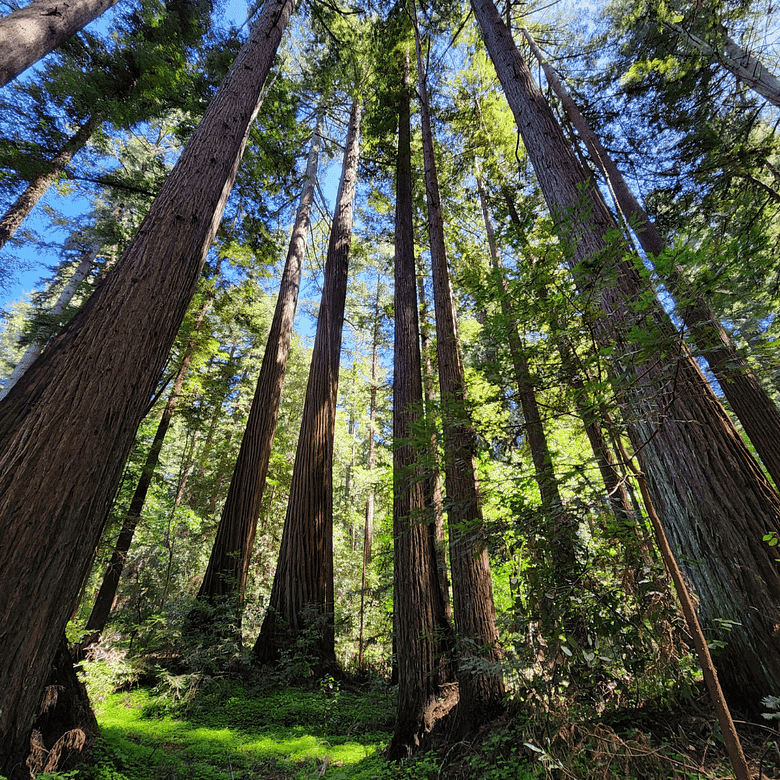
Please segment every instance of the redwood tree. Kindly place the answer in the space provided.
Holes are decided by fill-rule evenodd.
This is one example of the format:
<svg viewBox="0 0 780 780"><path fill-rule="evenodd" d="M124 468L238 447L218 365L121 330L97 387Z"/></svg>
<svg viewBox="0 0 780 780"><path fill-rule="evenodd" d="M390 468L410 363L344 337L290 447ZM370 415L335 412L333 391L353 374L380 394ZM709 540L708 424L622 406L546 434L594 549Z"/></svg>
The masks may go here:
<svg viewBox="0 0 780 780"><path fill-rule="evenodd" d="M127 510L123 517L122 525L85 628L89 635L80 643L83 648L98 640L104 629L114 603L118 586L145 502L167 433L180 401L185 380L188 373L195 349L191 339L184 354L144 463L141 474ZM200 309L193 327L193 338L200 330L211 302L210 296Z"/></svg>
<svg viewBox="0 0 780 780"><path fill-rule="evenodd" d="M780 574L771 549L761 539L768 532L780 533L780 500L742 441L688 351L675 336L674 328L621 242L612 240L616 227L598 191L581 169L492 0L472 0L472 7L561 238L571 250L571 264L583 301L594 301L588 313L596 337L611 356L616 388L632 442L648 480L654 502L698 595L702 622L712 635L726 642L719 659L722 686L735 706L757 712L761 698L776 691L780 667L775 628L780 621ZM730 631L718 624L725 620Z"/></svg>
<svg viewBox="0 0 780 780"><path fill-rule="evenodd" d="M412 212L412 186L409 65L407 52L399 104L399 128L396 170L395 257L395 350L393 391L394 485L393 518L394 558L394 623L398 689L396 726L388 752L391 758L400 758L411 753L419 743L430 723L426 721L426 710L436 699L440 684L446 681L445 669L446 639L451 632L439 583L435 542L430 515L432 508L426 498L424 469L420 467L413 436L420 431L423 404Z"/></svg>
<svg viewBox="0 0 780 780"><path fill-rule="evenodd" d="M0 772L9 775L24 753L31 716L37 705L57 646L92 562L106 514L137 428L184 315L236 174L250 127L259 108L262 88L295 0L271 0L265 4L242 49L136 235L100 288L0 404L0 624Z"/></svg>
<svg viewBox="0 0 780 780"><path fill-rule="evenodd" d="M100 15L116 4L119 0L78 0L66 3L57 3L50 0L34 0L27 5L0 19L0 87L6 84Z"/></svg>
<svg viewBox="0 0 780 780"><path fill-rule="evenodd" d="M450 538L450 563L452 571L453 607L460 656L477 656L482 664L497 664L500 656L488 557L483 538L482 518L476 471L476 434L466 408L466 389L445 246L443 221L420 39L415 10L415 31L428 223L436 321L438 367L443 419L448 523ZM460 671L458 675L460 698L458 715L460 731L468 731L501 710L504 690L500 672L495 668L490 671Z"/></svg>
<svg viewBox="0 0 780 780"><path fill-rule="evenodd" d="M776 486L780 486L780 412L702 296L689 285L682 267L672 258L671 262L665 259L657 264L657 269L674 297L683 320L697 349L706 359L733 411L739 420ZM642 247L652 259L658 258L667 248L663 237L640 204L612 159L549 63L544 59L528 30L522 31L545 72L548 83L552 86L578 133L588 148L592 161L602 171L622 218L633 228Z"/></svg>
<svg viewBox="0 0 780 780"><path fill-rule="evenodd" d="M320 146L321 120L318 120L312 136L305 177L278 294L276 306L246 427L207 568L197 598L213 601L219 596L236 596L243 600L248 569L268 470L297 303L311 211L317 180L317 172Z"/></svg>
<svg viewBox="0 0 780 780"><path fill-rule="evenodd" d="M303 414L278 562L268 608L254 650L257 663L274 663L288 643L307 630L312 630L310 650L323 668L335 666L333 598L333 501L332 464L339 368L351 239L353 199L357 180L359 152L360 104L354 99L351 110L341 174L325 265L323 289Z"/></svg>

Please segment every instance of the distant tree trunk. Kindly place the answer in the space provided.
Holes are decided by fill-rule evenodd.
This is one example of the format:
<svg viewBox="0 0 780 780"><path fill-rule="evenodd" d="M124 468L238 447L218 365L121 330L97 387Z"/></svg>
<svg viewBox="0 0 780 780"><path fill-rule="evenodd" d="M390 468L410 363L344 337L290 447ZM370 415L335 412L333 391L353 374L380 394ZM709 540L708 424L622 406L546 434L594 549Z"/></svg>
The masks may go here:
<svg viewBox="0 0 780 780"><path fill-rule="evenodd" d="M419 300L419 323L421 354L423 365L423 388L425 403L425 421L429 441L425 483L426 503L430 505L432 510L431 531L435 540L438 578L448 621L452 621L452 614L447 557L447 542L445 532L443 502L440 473L440 463L434 410L435 406L434 381L425 291L423 275L420 270L417 275L417 284ZM421 264L420 257L417 264Z"/></svg>
<svg viewBox="0 0 780 780"><path fill-rule="evenodd" d="M213 601L220 596L234 596L243 601L248 572L271 454L295 315L311 211L315 191L320 144L321 120L317 121L312 137L305 177L278 295L274 316L269 333L249 417L208 564L198 595L199 599Z"/></svg>
<svg viewBox="0 0 780 780"><path fill-rule="evenodd" d="M776 486L780 488L780 412L760 383L703 297L695 292L685 279L685 271L674 261L668 268L658 268L676 301L685 324L697 349L706 359L734 413L740 421ZM553 69L544 58L527 30L522 30L531 48L544 70L547 80L558 96L578 133L587 146L593 161L603 173L619 209L627 223L634 229L642 247L652 260L666 250L666 242L637 200L621 173L583 116Z"/></svg>
<svg viewBox="0 0 780 780"><path fill-rule="evenodd" d="M116 4L119 0L77 0L67 3L58 3L51 0L34 0L27 5L0 19L0 87L6 84L107 10Z"/></svg>
<svg viewBox="0 0 780 780"><path fill-rule="evenodd" d="M84 281L91 271L100 248L100 243L95 243L84 252L76 269L61 292L56 302L46 314L53 319L61 315L73 298L80 284ZM2 400L41 353L45 345L46 336L40 330L33 337L22 356L0 391L0 400Z"/></svg>
<svg viewBox="0 0 780 780"><path fill-rule="evenodd" d="M352 519L351 504L352 482L356 461L356 442L355 438L356 424L356 419L354 405L350 404L347 432L348 439L350 443L350 460L345 470L344 487L342 510L346 518L353 550L355 549L355 541L356 533ZM353 358L351 377L351 393L355 393L357 385L357 360Z"/></svg>
<svg viewBox="0 0 780 780"><path fill-rule="evenodd" d="M407 52L399 101L399 132L396 173L395 256L395 346L393 400L393 460L394 482L393 518L394 556L394 635L399 687L395 730L388 752L393 760L413 753L431 724L426 721L426 710L436 699L440 684L446 681L447 639L452 636L438 577L435 543L429 519L429 503L425 494L425 474L419 463L413 438L422 419L423 399L417 304L412 208L412 187L409 60Z"/></svg>
<svg viewBox="0 0 780 780"><path fill-rule="evenodd" d="M338 379L351 238L353 201L357 177L359 150L360 106L356 100L351 109L342 170L326 260L323 289L311 366L278 563L267 612L254 649L257 663L275 663L285 645L309 627L317 630L312 650L322 668L335 667L332 524L333 520L332 464Z"/></svg>
<svg viewBox="0 0 780 780"><path fill-rule="evenodd" d="M647 287L635 265L624 259L624 246L612 246L607 237L616 228L599 194L579 166L491 0L472 0L472 6L564 246L572 247L573 274L583 297L592 296L602 313L590 315L598 342L612 350L611 359L623 414L658 511L696 589L703 624L714 637L726 641L720 657L721 684L735 707L755 713L760 710L760 698L777 690L780 665L775 629L780 621L780 574L771 549L761 539L768 532L780 533L780 500L761 472L657 301L648 299ZM654 345L649 349L636 340L641 330ZM729 632L719 627L719 620L734 621Z"/></svg>
<svg viewBox="0 0 780 780"><path fill-rule="evenodd" d="M375 301L372 354L372 371L369 413L369 447L368 456L369 490L366 502L363 544L360 608L359 651L358 669L363 669L364 631L364 616L368 566L371 560L372 552L374 516L375 488L373 481L375 465L375 434L377 395L378 357L378 346L380 321L379 308L380 284L380 275L377 271L377 284Z"/></svg>
<svg viewBox="0 0 780 780"><path fill-rule="evenodd" d="M32 180L24 191L10 207L0 220L0 248L1 250L27 217L41 198L52 184L57 181L75 154L83 148L102 122L102 117L95 113L82 125L36 178ZM3 52L2 43L0 43L0 52ZM0 40L2 37L2 30L0 26Z"/></svg>
<svg viewBox="0 0 780 780"><path fill-rule="evenodd" d="M270 0L262 8L252 31L131 243L105 281L0 404L0 625L0 774L7 774L25 752L33 712L39 700L48 670L97 548L108 508L138 426L185 313L233 183L251 125L259 106L262 87L295 0Z"/></svg>
<svg viewBox="0 0 780 780"><path fill-rule="evenodd" d="M181 363L144 464L139 481L123 520L121 529L92 610L85 629L89 634L86 644L97 641L104 629L114 602L118 586L137 525L140 519L154 472L157 466L164 441L180 399L183 385L192 359L194 347L190 344ZM210 303L210 298L204 305L198 315L193 329L196 334L200 331Z"/></svg>
<svg viewBox="0 0 780 780"><path fill-rule="evenodd" d="M377 271L377 284L375 302L372 353L372 369L369 410L368 472L369 486L365 512L365 531L364 546L367 562L371 561L371 556L373 536L375 492L373 481L376 457L376 431L378 364L378 348L380 324L379 298L380 294L380 275Z"/></svg>
<svg viewBox="0 0 780 780"><path fill-rule="evenodd" d="M585 429L597 465L601 474L608 500L615 515L621 522L632 523L640 519L634 515L631 501L623 479L619 473L611 456L601 423L587 396L587 391L578 369L574 352L566 340L556 337L555 341L567 379L574 390L575 403ZM512 223L518 231L522 231L521 222L508 188L504 185L501 190ZM552 312L552 333L563 330L556 325L557 316ZM547 300L546 288L542 288L539 293L542 300ZM484 120L481 116L483 129L487 130ZM476 109L480 110L478 101Z"/></svg>
<svg viewBox="0 0 780 780"><path fill-rule="evenodd" d="M500 655L487 549L482 538L482 519L475 464L476 436L466 408L465 376L460 356L456 321L445 248L443 222L419 32L415 11L415 40L417 56L430 247L436 316L437 349L446 459L446 482L455 623L462 655L477 655L483 662L498 664ZM503 709L503 683L499 670L475 672L459 672L460 701L458 713L459 729L464 732L470 731Z"/></svg>
<svg viewBox="0 0 780 780"><path fill-rule="evenodd" d="M721 25L716 25L721 35L719 46L712 45L685 28L678 22L661 21L664 27L680 36L686 43L722 66L734 75L739 80L776 106L780 107L780 80L764 66L761 61L734 41L727 33L726 28Z"/></svg>

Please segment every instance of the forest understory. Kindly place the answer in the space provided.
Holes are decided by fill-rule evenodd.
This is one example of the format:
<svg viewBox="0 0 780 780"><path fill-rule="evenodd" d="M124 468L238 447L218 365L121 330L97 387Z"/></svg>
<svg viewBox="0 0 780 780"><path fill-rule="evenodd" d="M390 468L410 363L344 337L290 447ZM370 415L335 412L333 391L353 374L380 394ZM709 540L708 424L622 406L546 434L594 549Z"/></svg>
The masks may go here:
<svg viewBox="0 0 780 780"><path fill-rule="evenodd" d="M453 706L457 708L457 685L450 686L438 703L438 718L420 753L399 761L389 761L385 753L394 728L396 691L388 679L372 675L290 679L291 669L257 669L236 659L224 673L189 673L180 658L132 657L115 649L94 647L82 668L101 732L84 753L73 753L55 773L38 773L38 778L77 777L83 780L249 780L311 780L322 777L343 780L519 780L537 778L584 780L724 780L733 776L714 710L699 680L692 678L680 688L669 690L661 700L604 703L603 693L563 691L546 698L538 690L519 691L508 701L506 712L464 739L453 737ZM780 778L780 734L773 720L763 724L738 721L741 738L755 780Z"/></svg>

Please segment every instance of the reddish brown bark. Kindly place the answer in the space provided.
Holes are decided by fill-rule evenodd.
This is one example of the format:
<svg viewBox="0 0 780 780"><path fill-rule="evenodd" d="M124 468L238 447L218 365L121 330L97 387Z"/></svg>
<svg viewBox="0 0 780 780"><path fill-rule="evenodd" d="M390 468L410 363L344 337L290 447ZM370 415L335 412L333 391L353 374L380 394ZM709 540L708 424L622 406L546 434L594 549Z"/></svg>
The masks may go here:
<svg viewBox="0 0 780 780"><path fill-rule="evenodd" d="M275 312L269 333L249 417L208 564L198 595L199 599L213 600L217 597L233 595L242 601L267 476L292 333L317 175L321 124L318 120L312 139L306 171L306 181L301 195L278 294Z"/></svg>
<svg viewBox="0 0 780 780"><path fill-rule="evenodd" d="M677 303L685 325L696 348L706 359L733 411L739 420L776 486L780 486L780 412L760 383L703 297L697 293L687 281L682 267L674 261L658 269ZM618 208L627 224L632 226L644 251L654 260L666 250L666 242L640 204L612 159L549 64L543 57L528 31L524 29L525 36L578 133L587 146L593 162L602 171Z"/></svg>
<svg viewBox="0 0 780 780"><path fill-rule="evenodd" d="M413 232L409 62L407 53L399 103L399 131L396 173L395 256L395 348L393 393L394 481L393 520L394 552L394 636L399 689L395 730L388 754L393 759L412 754L431 725L426 720L426 710L436 699L440 684L446 680L446 638L451 634L439 583L434 537L430 530L429 507L425 492L425 474L419 463L413 439L422 421L423 400Z"/></svg>
<svg viewBox="0 0 780 780"><path fill-rule="evenodd" d="M458 674L460 698L458 717L460 731L467 732L502 710L504 689L498 665L500 654L487 550L482 537L482 519L475 464L476 436L466 408L465 376L460 356L457 326L445 248L443 221L419 31L415 22L415 40L417 56L429 236L436 318L438 368L443 418L448 516L455 624L462 657L477 656L484 663L497 665L492 671L462 671Z"/></svg>
<svg viewBox="0 0 780 780"><path fill-rule="evenodd" d="M252 121L259 107L261 89L294 4L293 0L272 0L262 8L258 20L134 239L100 288L0 404L0 625L0 773L6 773L24 747L32 714L40 696L48 669L93 559L108 508L138 426L185 313L234 180Z"/></svg>
<svg viewBox="0 0 780 780"><path fill-rule="evenodd" d="M119 0L72 0L68 2L53 2L49 0L34 0L27 5L0 19L0 87L12 80L87 24L116 4Z"/></svg>
<svg viewBox="0 0 780 780"><path fill-rule="evenodd" d="M131 544L139 521L166 436L181 397L182 389L193 355L193 346L189 344L176 376L144 464L140 477L129 506L92 610L85 628L89 635L84 645L96 641L103 632L114 602L118 586ZM201 309L194 325L194 333L199 332L210 304L210 299Z"/></svg>
<svg viewBox="0 0 780 780"><path fill-rule="evenodd" d="M419 322L421 357L423 364L423 388L425 403L425 424L428 431L428 439L425 487L426 493L426 502L432 509L431 532L435 540L438 576L447 619L452 620L449 577L447 561L447 544L444 521L443 499L440 472L440 462L435 417L434 375L431 355L432 351L429 332L428 309L422 272L418 269L417 278L419 305ZM421 256L418 260L418 266L421 266Z"/></svg>
<svg viewBox="0 0 780 780"><path fill-rule="evenodd" d="M352 206L357 177L359 150L360 105L354 101L350 117L341 176L327 254L322 297L300 432L278 563L268 609L253 652L258 663L275 663L282 649L308 629L313 629L311 652L323 668L335 666L333 599L333 502L332 463L338 381L352 223Z"/></svg>
<svg viewBox="0 0 780 780"><path fill-rule="evenodd" d="M780 534L780 499L768 483L723 410L659 304L647 295L648 287L634 263L627 261L623 243L609 243L616 226L599 194L579 166L491 0L472 0L472 6L562 240L572 250L572 267L583 300L590 299L596 304L588 313L597 339L610 353L620 402L633 444L665 528L697 592L702 622L710 634L726 642L718 662L723 686L733 705L756 713L762 697L775 691L780 674L780 656L774 631L780 620L780 573L771 550L761 539L769 530ZM730 631L723 631L718 620L734 621ZM636 336L643 333L651 348Z"/></svg>

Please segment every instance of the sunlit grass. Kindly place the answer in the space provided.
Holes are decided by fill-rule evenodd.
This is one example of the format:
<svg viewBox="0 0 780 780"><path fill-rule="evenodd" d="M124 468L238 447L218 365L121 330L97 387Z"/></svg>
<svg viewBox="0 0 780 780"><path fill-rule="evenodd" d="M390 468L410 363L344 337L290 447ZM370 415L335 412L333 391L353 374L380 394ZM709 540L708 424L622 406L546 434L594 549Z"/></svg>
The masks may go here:
<svg viewBox="0 0 780 780"><path fill-rule="evenodd" d="M144 688L110 695L101 703L97 714L108 751L95 780L170 777L198 780L228 780L240 777L304 778L315 777L327 760L328 776L353 779L387 777L390 771L380 753L390 737L386 729L391 719L390 703L376 698L367 708L365 698L342 692L337 701L327 701L317 691L293 690L255 692L231 682L214 683L206 694L201 692L177 713L166 698Z"/></svg>

